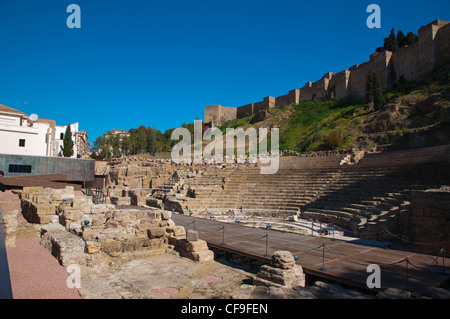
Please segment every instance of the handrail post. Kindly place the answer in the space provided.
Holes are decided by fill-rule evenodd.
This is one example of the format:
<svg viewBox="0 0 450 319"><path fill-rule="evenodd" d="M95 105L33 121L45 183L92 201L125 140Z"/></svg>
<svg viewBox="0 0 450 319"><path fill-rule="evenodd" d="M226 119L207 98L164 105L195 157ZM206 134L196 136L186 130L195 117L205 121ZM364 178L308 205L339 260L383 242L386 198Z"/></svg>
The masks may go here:
<svg viewBox="0 0 450 319"><path fill-rule="evenodd" d="M225 231L225 226L223 226L222 229L222 241L221 245L225 245L224 241Z"/></svg>
<svg viewBox="0 0 450 319"><path fill-rule="evenodd" d="M405 258L406 268L406 291L409 291L409 280L408 265L408 258Z"/></svg>
<svg viewBox="0 0 450 319"><path fill-rule="evenodd" d="M444 255L446 252L445 248L443 248L441 249L442 253L442 272L445 274L446 273L445 268L445 259Z"/></svg>
<svg viewBox="0 0 450 319"><path fill-rule="evenodd" d="M322 264L323 264L322 268L320 268L320 270L325 272L326 271L328 270L325 267L325 244L322 244L323 252Z"/></svg>
<svg viewBox="0 0 450 319"><path fill-rule="evenodd" d="M268 239L269 237L268 232L265 237L266 237L266 253L263 255L266 257L270 256L268 254Z"/></svg>

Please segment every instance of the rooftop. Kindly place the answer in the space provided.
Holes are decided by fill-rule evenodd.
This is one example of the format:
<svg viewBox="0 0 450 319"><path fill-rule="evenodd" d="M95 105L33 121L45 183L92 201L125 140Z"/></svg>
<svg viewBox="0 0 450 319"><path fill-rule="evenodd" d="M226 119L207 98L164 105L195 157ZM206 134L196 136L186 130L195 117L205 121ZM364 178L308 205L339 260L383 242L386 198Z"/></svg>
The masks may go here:
<svg viewBox="0 0 450 319"><path fill-rule="evenodd" d="M0 112L3 112L14 113L27 116L28 115L22 112L7 106L0 104Z"/></svg>

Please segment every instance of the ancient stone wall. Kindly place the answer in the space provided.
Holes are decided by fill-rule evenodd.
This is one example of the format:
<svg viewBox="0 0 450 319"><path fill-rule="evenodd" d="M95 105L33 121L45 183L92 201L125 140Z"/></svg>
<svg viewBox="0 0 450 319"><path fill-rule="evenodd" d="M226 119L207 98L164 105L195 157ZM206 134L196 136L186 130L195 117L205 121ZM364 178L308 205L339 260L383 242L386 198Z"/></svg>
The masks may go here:
<svg viewBox="0 0 450 319"><path fill-rule="evenodd" d="M225 108L218 105L210 105L205 107L205 122L211 122L215 125L220 125L230 120L253 115L264 109L289 104L299 103L299 101L323 100L333 98L344 99L342 98L361 99L366 96L366 81L368 72L372 70L380 76L383 90L389 90L402 76L409 81L424 79L435 69L450 59L450 22L437 20L420 28L418 32L419 41L413 45L404 47L395 52L386 51L372 54L369 61L356 65L336 74L329 72L316 82L309 82L303 87L297 90L291 90L288 94L277 97L267 97L261 102L254 103L235 108Z"/></svg>
<svg viewBox="0 0 450 319"><path fill-rule="evenodd" d="M412 221L415 238L415 251L420 253L431 254L435 255L439 254L441 247L450 252L450 188L422 190L416 190L412 192Z"/></svg>

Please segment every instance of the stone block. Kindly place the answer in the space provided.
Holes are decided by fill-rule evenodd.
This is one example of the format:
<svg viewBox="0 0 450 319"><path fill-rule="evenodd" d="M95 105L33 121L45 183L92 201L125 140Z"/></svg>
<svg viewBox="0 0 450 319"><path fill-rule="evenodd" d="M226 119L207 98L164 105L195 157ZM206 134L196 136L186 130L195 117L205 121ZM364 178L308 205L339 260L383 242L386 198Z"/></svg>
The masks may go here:
<svg viewBox="0 0 450 319"><path fill-rule="evenodd" d="M162 220L170 220L172 216L172 212L170 211L163 211L162 210L161 215Z"/></svg>
<svg viewBox="0 0 450 319"><path fill-rule="evenodd" d="M196 252L190 252L182 249L181 251L180 249L180 255L184 257L188 258L194 261L202 263L212 261L214 260L214 254L211 250L207 250Z"/></svg>
<svg viewBox="0 0 450 319"><path fill-rule="evenodd" d="M173 226L171 227L167 227L166 230L168 233L173 235L174 236L182 236L186 235L186 232L184 227L182 226Z"/></svg>
<svg viewBox="0 0 450 319"><path fill-rule="evenodd" d="M186 240L184 236L171 236L173 237L169 237L169 244L170 244L177 247L181 247L183 244L184 242L184 246L186 244Z"/></svg>
<svg viewBox="0 0 450 319"><path fill-rule="evenodd" d="M151 239L163 237L166 233L164 228L158 227L152 227L147 230L148 233L148 237Z"/></svg>
<svg viewBox="0 0 450 319"><path fill-rule="evenodd" d="M148 218L152 219L161 220L162 220L161 213L160 211L147 211L147 214Z"/></svg>
<svg viewBox="0 0 450 319"><path fill-rule="evenodd" d="M192 252L198 252L208 250L208 246L206 242L207 241L200 240L198 240L196 241L187 242L186 245L186 250Z"/></svg>
<svg viewBox="0 0 450 319"><path fill-rule="evenodd" d="M198 241L199 239L198 231L193 230L188 230L187 232L186 239L189 243L190 242Z"/></svg>
<svg viewBox="0 0 450 319"><path fill-rule="evenodd" d="M272 265L262 265L260 271L254 279L252 284L259 286L272 286L285 287L292 288L298 286L305 287L305 276L302 267L298 265L288 269L283 269L271 266Z"/></svg>
<svg viewBox="0 0 450 319"><path fill-rule="evenodd" d="M288 269L292 268L295 264L295 260L292 254L288 251L276 251L272 257L271 260L271 264L275 267L283 269Z"/></svg>
<svg viewBox="0 0 450 319"><path fill-rule="evenodd" d="M144 219L140 221L140 224L149 227L160 227L160 221L155 219Z"/></svg>
<svg viewBox="0 0 450 319"><path fill-rule="evenodd" d="M66 231L61 231L56 228L51 231L49 230L53 228L47 228L44 232L43 236L41 236L41 242L44 241L43 246L50 250L53 256L64 266L69 265L72 261L76 260L84 254L85 247L85 243L83 239L76 235ZM53 226L58 224L49 224ZM42 229L41 232L42 235Z"/></svg>
<svg viewBox="0 0 450 319"><path fill-rule="evenodd" d="M120 241L108 239L102 242L101 243L101 248L106 251L109 252L121 252L122 250L122 245Z"/></svg>
<svg viewBox="0 0 450 319"><path fill-rule="evenodd" d="M3 226L4 235L5 239L5 244L6 248L12 248L16 247L16 239L18 223L17 219L18 217L18 210L14 210L9 212L5 212L1 214Z"/></svg>
<svg viewBox="0 0 450 319"><path fill-rule="evenodd" d="M92 221L92 226L101 226L103 225L102 221L96 218L93 218Z"/></svg>
<svg viewBox="0 0 450 319"><path fill-rule="evenodd" d="M39 224L47 224L51 223L51 216L54 216L52 215L46 215L42 216L39 216Z"/></svg>
<svg viewBox="0 0 450 319"><path fill-rule="evenodd" d="M214 253L210 250L205 250L203 251L197 252L193 252L193 260L202 263L209 262L214 260Z"/></svg>
<svg viewBox="0 0 450 319"><path fill-rule="evenodd" d="M99 252L101 248L101 244L97 242L86 241L86 251L88 254L92 254L97 253Z"/></svg>
<svg viewBox="0 0 450 319"><path fill-rule="evenodd" d="M59 221L59 216L57 215L52 215L48 216L50 217L50 222L53 223L58 223Z"/></svg>
<svg viewBox="0 0 450 319"><path fill-rule="evenodd" d="M104 214L107 212L115 209L115 206L110 204L100 204L96 205L92 205L90 208L90 212L93 214Z"/></svg>

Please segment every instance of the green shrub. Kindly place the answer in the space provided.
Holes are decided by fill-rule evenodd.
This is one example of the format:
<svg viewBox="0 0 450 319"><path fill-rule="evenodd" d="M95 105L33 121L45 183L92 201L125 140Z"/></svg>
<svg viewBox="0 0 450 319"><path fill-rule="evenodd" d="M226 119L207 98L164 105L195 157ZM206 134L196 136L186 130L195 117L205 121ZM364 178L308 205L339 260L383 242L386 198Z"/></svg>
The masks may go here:
<svg viewBox="0 0 450 319"><path fill-rule="evenodd" d="M327 148L331 150L336 148L342 145L343 139L341 135L339 133L335 132L330 132L325 138L324 143Z"/></svg>

